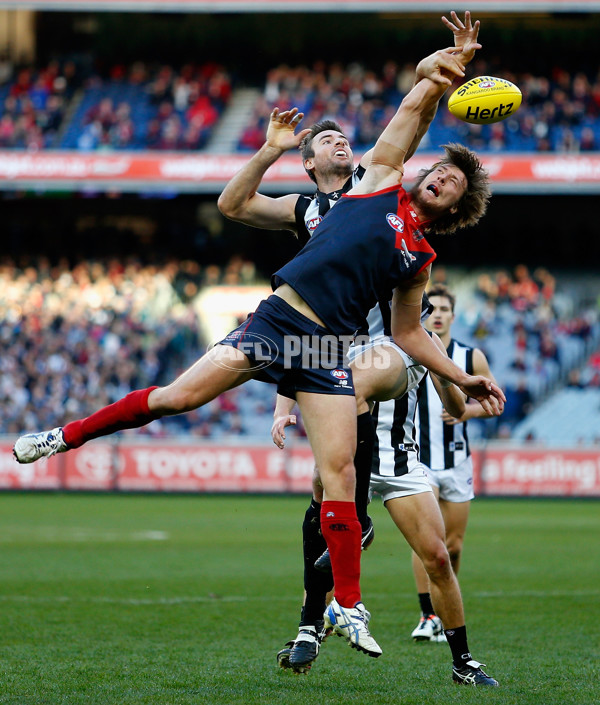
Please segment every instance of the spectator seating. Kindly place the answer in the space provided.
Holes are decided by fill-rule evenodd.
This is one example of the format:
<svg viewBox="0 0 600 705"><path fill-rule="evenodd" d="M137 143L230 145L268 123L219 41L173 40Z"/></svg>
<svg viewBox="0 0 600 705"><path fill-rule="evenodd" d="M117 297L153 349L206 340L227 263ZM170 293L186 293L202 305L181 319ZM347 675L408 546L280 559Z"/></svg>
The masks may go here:
<svg viewBox="0 0 600 705"><path fill-rule="evenodd" d="M40 257L18 266L9 259L0 263L0 433L16 433L54 426L90 414L100 406L111 403L133 389L168 383L205 352L194 302L179 294L190 290L185 286L180 289L180 276L189 283L189 268L186 262L174 261L161 265L144 265L135 259L123 264L117 261L84 261L72 266L62 260L57 266ZM132 433L158 435L191 434L216 438L254 433L267 437L272 421L274 391L257 381L232 391L192 414L166 418Z"/></svg>
<svg viewBox="0 0 600 705"><path fill-rule="evenodd" d="M196 300L206 285L253 283L256 269L235 256L223 269L174 259L161 265L145 264L133 257L124 263L114 260L82 261L70 266L65 260L53 265L43 257L17 264L8 259L0 262L0 433L14 433L52 427L87 414L137 388L167 383L201 356L205 350ZM518 427L519 438L530 432L530 420L536 418L535 408L555 391L576 383L572 375L588 360L578 384L596 392L600 386L600 354L588 355L600 344L600 329L593 310L581 309L588 286L582 279L557 278L545 270L535 272L535 277L519 266L513 274L504 271L469 274L449 271L447 279L458 298L453 337L484 349L496 378L507 394L508 402L503 418L471 423L471 438L506 436ZM269 439L275 393L271 386L253 381L188 414L162 419L131 433L159 436L184 434L215 439L237 436ZM538 293L524 309L523 295L528 278L538 287ZM557 346L542 354L539 348L548 330ZM434 279L439 280L444 269L434 270Z"/></svg>
<svg viewBox="0 0 600 705"><path fill-rule="evenodd" d="M226 69L216 65L184 66L176 70L167 65L151 67L140 61L129 67L111 66L107 77L89 76L83 81L71 62L65 62L62 68L55 62L44 68L21 67L0 86L0 148L131 149L196 150L205 147L215 125L228 105L233 85ZM523 91L523 105L513 117L493 125L469 125L458 120L445 109L446 96L420 148L435 149L446 142L459 141L481 152L587 152L600 150L600 76L582 71L569 72L561 68L549 68L547 75L514 74L482 60L467 68L467 76L490 74L513 80ZM346 65L316 61L312 67L280 65L269 71L251 121L236 138L239 150L255 150L262 144L269 115L274 105L284 109L297 105L305 114L304 125L326 117L337 120L356 149L369 149L413 83L415 65L386 61L377 72L356 62Z"/></svg>
<svg viewBox="0 0 600 705"><path fill-rule="evenodd" d="M493 373L508 398L505 411L497 422L474 422L472 437L496 435L510 436L513 429L552 393L566 384L570 373L578 368L600 341L600 329L596 305L588 300L590 288L585 277L561 276L560 283L546 269L539 269L531 276L524 265L518 265L512 274L502 269L496 272L471 273L450 284L457 294L456 318L453 328L453 337L482 349L489 361ZM528 301L523 294L526 289L530 289L531 297Z"/></svg>
<svg viewBox="0 0 600 705"><path fill-rule="evenodd" d="M460 121L446 110L447 94L422 144L422 148L436 148L440 144L457 141L480 151L569 152L597 151L600 147L600 75L586 75L583 71L570 73L563 69L553 69L545 76L535 76L526 73L515 75L480 60L467 68L467 79L475 75L494 75L513 81L522 89L523 105L513 117L493 125L471 125ZM338 122L353 145L366 149L371 147L413 82L414 66L410 64L400 66L389 60L377 74L356 63L343 67L338 64L327 66L318 61L313 68L280 66L269 72L262 95L256 103L254 121L240 137L239 149L257 149L262 142L269 114L275 104L283 110L295 105L306 114L305 125L327 117Z"/></svg>
<svg viewBox="0 0 600 705"><path fill-rule="evenodd" d="M557 447L569 447L587 445L598 445L600 441L600 389L596 388L583 389L568 387L559 390L532 412L513 429L512 436L513 440L530 442Z"/></svg>
<svg viewBox="0 0 600 705"><path fill-rule="evenodd" d="M6 73L6 81L0 87L0 148L25 148L33 150L56 147L59 134L69 103L78 80L76 69L72 62L65 62L62 67L56 62L52 62L47 66L38 70L28 67L19 68L13 78L11 65Z"/></svg>
<svg viewBox="0 0 600 705"><path fill-rule="evenodd" d="M162 66L149 76L147 67L140 62L127 71L121 67L114 67L110 79L102 80L96 77L89 80L81 101L60 143L61 148L91 150L104 148L123 149L197 150L204 146L229 99L231 90L229 77L220 67L209 65L197 68L189 66L176 73L170 66Z"/></svg>

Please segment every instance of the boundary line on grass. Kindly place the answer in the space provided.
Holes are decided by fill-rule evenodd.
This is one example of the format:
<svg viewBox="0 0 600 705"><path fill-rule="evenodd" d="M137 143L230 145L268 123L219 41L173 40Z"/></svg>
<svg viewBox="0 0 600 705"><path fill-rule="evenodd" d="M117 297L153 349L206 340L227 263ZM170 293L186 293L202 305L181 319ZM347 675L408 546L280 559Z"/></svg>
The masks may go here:
<svg viewBox="0 0 600 705"><path fill-rule="evenodd" d="M120 605L149 606L190 604L199 603L209 603L264 602L264 596L237 596L233 595L225 596L218 595L151 598L116 598L100 596L85 597L53 596L0 595L0 602L45 603L100 603ZM503 598L507 599L527 597L544 598L550 599L560 597L576 598L581 597L596 597L600 595L600 590L554 590L546 591L526 590L524 591L498 591L490 592L486 591L473 593L470 597L480 599L494 599ZM295 599L290 597L269 597L269 601L291 602ZM386 599L385 594L370 594L369 599ZM413 595L396 595L405 599L410 599Z"/></svg>

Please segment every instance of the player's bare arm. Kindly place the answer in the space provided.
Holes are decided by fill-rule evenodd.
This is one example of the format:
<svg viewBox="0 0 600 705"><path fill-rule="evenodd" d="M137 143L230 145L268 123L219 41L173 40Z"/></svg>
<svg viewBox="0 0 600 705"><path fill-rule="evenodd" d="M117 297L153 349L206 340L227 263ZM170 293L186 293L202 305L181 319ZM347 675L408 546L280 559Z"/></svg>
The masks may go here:
<svg viewBox="0 0 600 705"><path fill-rule="evenodd" d="M442 22L453 32L455 48L462 51L467 46L466 52L462 57L462 63L458 61L456 54L448 50L440 50L420 61L416 68L415 85L424 78L444 84L450 87L454 78L463 76L459 69L473 58L475 51L473 47L476 44L480 25L479 20L472 24L470 12L466 11L464 21L460 20L454 11L451 12L452 23L446 17L442 17ZM406 156L406 161L412 157L434 118L438 107L439 102L433 105L429 112L423 115L420 121L416 136Z"/></svg>
<svg viewBox="0 0 600 705"><path fill-rule="evenodd" d="M452 22L445 17L441 18L446 27L451 30L454 36L454 50L450 49L439 50L421 60L416 68L414 86L425 78L450 86L454 78L465 76L462 66L473 58L480 26L479 20L472 24L470 12L465 12L465 16L462 22L453 10L451 14ZM428 112L422 116L416 135L406 154L405 162L413 156L427 131L437 111L438 103L435 103ZM367 168L371 161L373 150L371 149L364 154L360 161L361 166ZM462 52L464 47L469 47L464 55L462 64L457 57L456 48Z"/></svg>
<svg viewBox="0 0 600 705"><path fill-rule="evenodd" d="M278 448L283 449L285 446L285 434L284 429L291 425L295 425L297 420L296 415L291 413L295 405L295 400L289 398L278 394L274 414L274 421L271 430L271 436L274 443Z"/></svg>
<svg viewBox="0 0 600 705"><path fill-rule="evenodd" d="M457 385L465 395L478 401L489 415L497 415L502 413L505 397L501 389L486 377L469 375L458 367L452 360L442 353L422 326L420 320L422 296L429 278L430 266L415 277L393 291L391 325L393 339L405 352L438 376Z"/></svg>
<svg viewBox="0 0 600 705"><path fill-rule="evenodd" d="M402 182L405 161L410 148L418 132L420 121L438 101L446 90L446 85L434 82L429 79L423 79L411 90L403 100L398 110L377 141L373 151L371 162L359 184L352 189L352 194L366 194L397 185Z"/></svg>
<svg viewBox="0 0 600 705"><path fill-rule="evenodd" d="M428 110L421 115L417 128L410 145L406 151L404 162L412 157L435 116L439 100L447 88L452 85L452 78L457 77L464 77L464 68L458 57L454 48L442 49L418 62L415 86L421 81L427 79L444 87L444 90L440 90L438 99L432 103ZM366 151L359 163L366 169L371 163L375 148Z"/></svg>
<svg viewBox="0 0 600 705"><path fill-rule="evenodd" d="M295 130L304 115L296 108L281 112L276 107L271 114L264 144L242 169L231 179L218 199L218 206L221 213L230 219L255 227L273 230L290 230L295 232L295 222L294 211L299 194L291 194L278 198L274 198L258 193L259 186L268 168L273 164L288 150L297 149L302 139L310 130L302 130L296 134Z"/></svg>
<svg viewBox="0 0 600 705"><path fill-rule="evenodd" d="M448 84L436 82L427 77L416 84L403 100L398 110L379 138L374 148L370 164L360 184L355 187L352 193L361 194L369 193L402 183L403 167L410 149L417 136L421 122L431 111L448 88ZM464 67L472 58L481 45L477 43L477 32L473 31L459 52L454 46L445 50L454 56L461 67L462 75L464 75ZM444 74L444 69L440 67L440 73Z"/></svg>
<svg viewBox="0 0 600 705"><path fill-rule="evenodd" d="M465 396L457 386L431 373L431 379L446 412L452 418L456 418L460 417L465 413L466 403ZM447 351L442 341L437 334L432 333L432 339L443 354L447 356Z"/></svg>

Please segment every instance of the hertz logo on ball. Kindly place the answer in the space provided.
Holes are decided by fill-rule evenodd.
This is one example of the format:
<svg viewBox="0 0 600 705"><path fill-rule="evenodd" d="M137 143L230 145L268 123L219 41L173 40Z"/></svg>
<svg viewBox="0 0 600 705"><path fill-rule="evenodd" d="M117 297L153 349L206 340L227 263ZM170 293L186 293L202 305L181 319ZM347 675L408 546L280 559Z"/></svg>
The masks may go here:
<svg viewBox="0 0 600 705"><path fill-rule="evenodd" d="M487 76L481 76L472 79L454 91L448 101L448 109L456 117L466 122L477 124L491 124L505 119L516 112L522 103L522 95L520 89L513 83L504 79Z"/></svg>

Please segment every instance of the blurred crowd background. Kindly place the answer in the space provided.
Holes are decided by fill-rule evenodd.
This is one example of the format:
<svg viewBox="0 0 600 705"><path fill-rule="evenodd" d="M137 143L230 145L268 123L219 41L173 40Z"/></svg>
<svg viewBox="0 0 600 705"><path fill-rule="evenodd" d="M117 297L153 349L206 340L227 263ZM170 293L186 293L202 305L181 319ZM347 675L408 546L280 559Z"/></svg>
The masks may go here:
<svg viewBox="0 0 600 705"><path fill-rule="evenodd" d="M206 146L230 101L237 82L243 85L247 99L235 111L248 114L234 141L236 150L256 150L262 145L268 119L274 105L283 110L296 106L304 113L306 125L324 118L335 119L358 150L370 148L414 82L415 64L388 60L374 70L357 61L346 64L318 61L293 67L283 63L269 69L263 83L250 87L226 67L215 63L172 65L137 61L129 65L112 64L101 74L72 60L53 60L44 66L18 66L4 56L0 62L0 148L101 150L197 150ZM523 94L523 107L508 120L491 125L470 125L460 121L445 110L446 95L422 146L426 148L457 140L477 150L494 152L515 151L573 153L597 151L600 138L600 71L570 70L559 65L548 66L546 73L512 72L481 58L468 67L467 77L485 75L499 76L518 84Z"/></svg>
<svg viewBox="0 0 600 705"><path fill-rule="evenodd" d="M143 262L140 258L70 261L35 258L16 262L6 257L0 264L0 434L51 427L85 415L126 395L131 389L166 384L204 353L208 343L199 300L206 287L237 284L263 284L253 264L234 258L223 267L175 259L160 263ZM584 294L580 278L558 277L542 267L532 272L522 263L510 271L502 269L467 275L438 266L432 279L449 284L458 295L454 337L482 348L507 395L507 406L501 419L473 424L473 437L506 438L521 434L528 441L543 439L548 429L519 431L520 424L529 419L534 406L562 388L600 389L600 369L598 305ZM190 414L163 419L133 433L156 436L184 434L216 439L232 436L268 437L276 395L270 385L253 382L225 394L207 406ZM600 443L600 431L592 429L589 437L581 426L579 443Z"/></svg>

